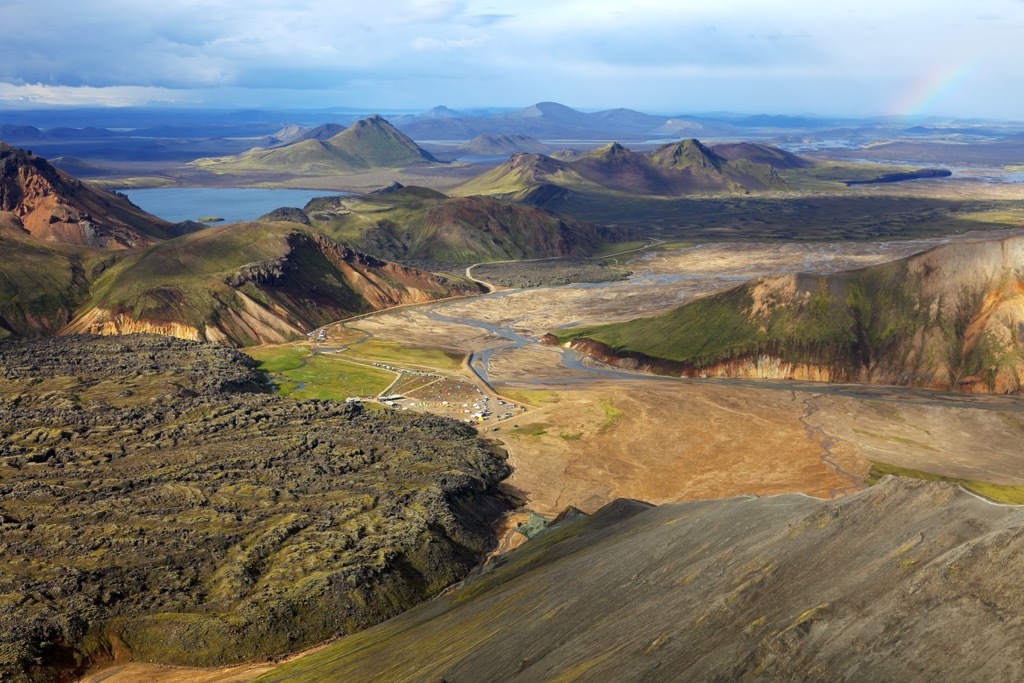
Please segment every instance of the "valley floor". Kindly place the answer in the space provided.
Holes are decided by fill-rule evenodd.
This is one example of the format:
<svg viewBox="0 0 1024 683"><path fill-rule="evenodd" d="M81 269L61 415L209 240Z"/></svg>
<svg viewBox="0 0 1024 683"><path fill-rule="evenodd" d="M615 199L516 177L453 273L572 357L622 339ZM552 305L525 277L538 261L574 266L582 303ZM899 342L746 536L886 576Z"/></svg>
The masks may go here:
<svg viewBox="0 0 1024 683"><path fill-rule="evenodd" d="M590 512L621 496L660 503L752 493L762 495L794 491L827 498L862 487L872 462L1012 486L1024 485L1019 469L1018 440L1024 431L1024 401L1016 397L946 395L931 391L762 380L683 381L614 371L580 359L571 351L538 343L536 339L557 326L623 320L657 312L761 274L791 270L833 272L896 259L937 244L937 239L878 243L784 244L719 243L643 252L628 263L635 275L623 282L499 291L487 296L378 313L345 324L328 326L314 340L314 352L389 369L387 393L402 389L399 406L475 421L482 435L499 441L510 453L516 471L505 484L539 514L552 516L571 505ZM986 435L986 453L965 458L978 434ZM486 396L492 415L476 417L478 401ZM459 370L450 359L464 354L471 360Z"/></svg>
<svg viewBox="0 0 1024 683"><path fill-rule="evenodd" d="M509 451L514 472L504 485L523 500L525 509L551 518L570 505L591 513L617 498L633 498L657 504L749 494L766 495L794 492L827 499L865 488L872 463L1013 487L1024 487L1019 444L1024 434L1024 398L949 394L934 391L763 380L677 380L612 371L581 360L565 348L541 345L537 339L556 326L623 320L655 313L691 299L725 289L754 276L779 271L832 272L893 260L938 244L938 239L909 242L806 244L710 244L646 252L628 264L635 275L621 282L494 292L490 295L378 313L318 331L300 352L353 363L385 373L365 394L381 396L401 388L400 407L438 411L448 392L448 416L470 420L466 407L486 396L492 414L473 420L484 438L496 440ZM88 678L91 683L128 683L141 680L180 681L172 671L129 667ZM243 680L260 672L235 670L211 674L210 683ZM526 517L522 510L501 531L505 545L514 545L514 523ZM315 377L290 390L315 391ZM452 359L467 356L461 367Z"/></svg>

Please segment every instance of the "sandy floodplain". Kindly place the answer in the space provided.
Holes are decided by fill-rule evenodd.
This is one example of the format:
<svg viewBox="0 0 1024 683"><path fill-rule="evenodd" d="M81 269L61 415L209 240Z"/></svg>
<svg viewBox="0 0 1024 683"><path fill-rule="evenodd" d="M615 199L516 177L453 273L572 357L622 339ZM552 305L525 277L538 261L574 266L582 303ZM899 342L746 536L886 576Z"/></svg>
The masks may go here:
<svg viewBox="0 0 1024 683"><path fill-rule="evenodd" d="M793 491L826 498L861 488L872 460L954 476L1011 484L1022 483L1017 445L1024 429L1024 405L1018 397L1000 397L983 406L957 399L932 401L932 393L900 389L838 392L833 385L777 382L694 382L624 374L600 375L587 368L593 363L568 363L566 351L534 341L552 328L579 323L609 322L657 313L698 297L729 288L758 275L783 271L832 272L882 263L935 246L936 241L819 244L721 243L642 253L628 262L635 275L623 282L504 291L482 297L383 313L359 321L359 327L378 337L410 345L474 354L473 366L487 379L486 389L530 408L512 419L479 424L483 436L500 442L508 451L515 470L507 485L532 511L551 516L570 505L589 512L620 496L657 503L747 494L768 495ZM975 445L984 437L984 453Z"/></svg>

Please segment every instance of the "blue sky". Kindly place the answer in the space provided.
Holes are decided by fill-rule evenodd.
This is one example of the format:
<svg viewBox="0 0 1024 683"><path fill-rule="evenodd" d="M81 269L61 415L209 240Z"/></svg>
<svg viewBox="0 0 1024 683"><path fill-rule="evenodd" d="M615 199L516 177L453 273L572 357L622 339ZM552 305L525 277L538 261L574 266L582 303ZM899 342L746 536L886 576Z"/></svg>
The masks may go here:
<svg viewBox="0 0 1024 683"><path fill-rule="evenodd" d="M99 0L0 0L0 23L6 30L0 46L0 106L171 104L235 107L300 108L345 107L416 111L442 104L455 108L526 105L551 99L583 110L622 107L663 114L711 112L853 115L897 114L1024 118L1024 0L676 0L669 2L646 0L387 0L383 2L323 0Z"/></svg>

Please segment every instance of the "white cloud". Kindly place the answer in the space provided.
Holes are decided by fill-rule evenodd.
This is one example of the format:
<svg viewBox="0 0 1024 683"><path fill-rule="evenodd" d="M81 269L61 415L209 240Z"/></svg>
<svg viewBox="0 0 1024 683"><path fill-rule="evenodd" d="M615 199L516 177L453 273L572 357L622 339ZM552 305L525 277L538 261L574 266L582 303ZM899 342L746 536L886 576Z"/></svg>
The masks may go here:
<svg viewBox="0 0 1024 683"><path fill-rule="evenodd" d="M152 87L116 86L102 88L59 86L39 84L16 84L0 83L0 105L15 106L85 106L128 106L144 104L171 104L182 105L203 103L200 95L186 91L178 91Z"/></svg>
<svg viewBox="0 0 1024 683"><path fill-rule="evenodd" d="M455 49L460 49L480 47L485 45L488 41L488 36L484 35L479 37L456 39L440 40L432 38L418 37L412 40L410 44L415 50L438 50L447 51Z"/></svg>
<svg viewBox="0 0 1024 683"><path fill-rule="evenodd" d="M799 101L801 109L819 109L881 110L937 69L952 69L988 54L989 62L962 85L980 112L988 95L1004 109L1017 89L1019 63L1024 62L1024 3L1014 0L937 3L932 0L775 0L632 0L391 0L385 5L345 0L186 0L155 2L108 0L72 3L61 0L3 3L4 41L0 42L0 83L41 83L46 97L83 97L193 91L234 87L253 92L273 88L320 94L334 92L339 106L405 98L406 106L525 104L543 99L574 100L577 106L652 106L671 111L734 107L746 95L754 108L767 99L767 85L784 91L773 98L772 107ZM702 100L694 103L687 85L701 88Z"/></svg>

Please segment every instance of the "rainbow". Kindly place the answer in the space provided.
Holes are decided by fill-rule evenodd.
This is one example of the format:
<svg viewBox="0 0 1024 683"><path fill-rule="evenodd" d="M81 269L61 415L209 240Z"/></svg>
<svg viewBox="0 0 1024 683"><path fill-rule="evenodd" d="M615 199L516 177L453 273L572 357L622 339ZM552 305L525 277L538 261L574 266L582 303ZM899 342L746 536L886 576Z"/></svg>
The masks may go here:
<svg viewBox="0 0 1024 683"><path fill-rule="evenodd" d="M902 93L890 109L894 114L910 118L942 113L936 109L948 100L980 67L980 60L972 60L966 63L946 67L927 74L916 82L908 91Z"/></svg>

